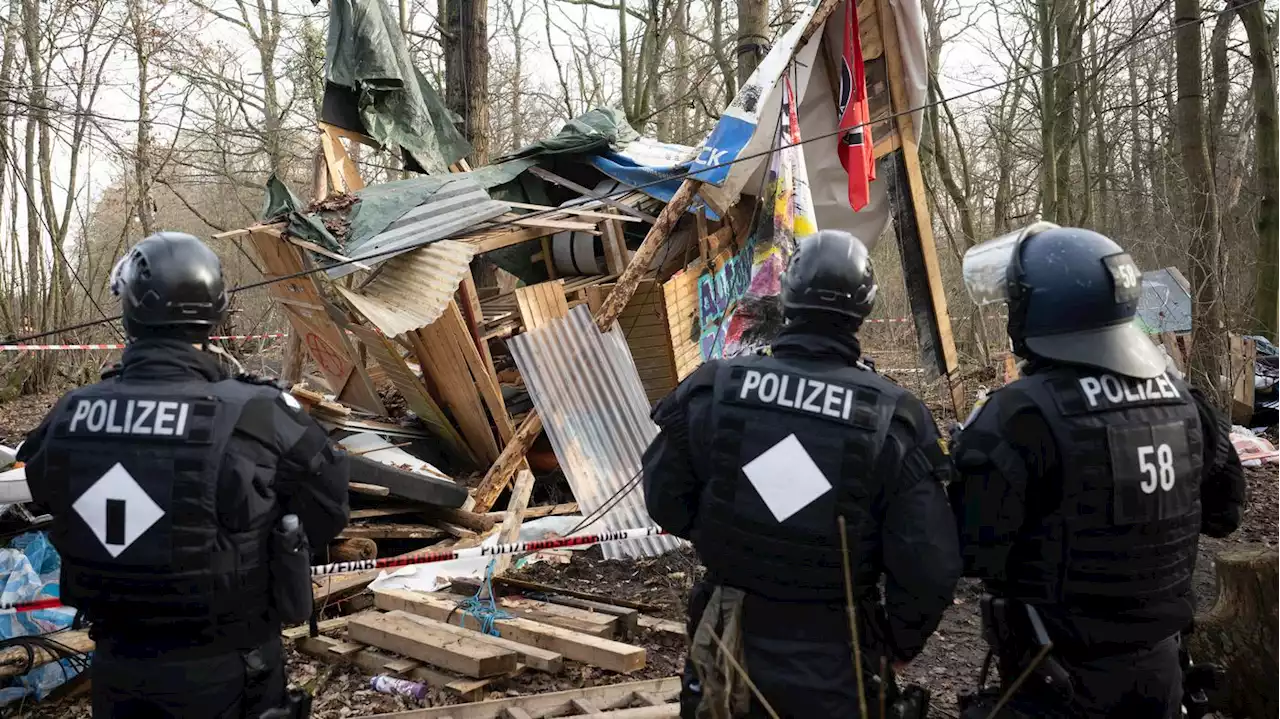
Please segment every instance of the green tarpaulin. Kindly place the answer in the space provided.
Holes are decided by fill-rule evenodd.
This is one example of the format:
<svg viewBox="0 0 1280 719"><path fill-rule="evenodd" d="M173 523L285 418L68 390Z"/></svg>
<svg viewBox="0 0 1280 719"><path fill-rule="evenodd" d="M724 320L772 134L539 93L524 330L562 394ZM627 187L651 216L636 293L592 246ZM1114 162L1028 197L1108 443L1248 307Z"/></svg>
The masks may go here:
<svg viewBox="0 0 1280 719"><path fill-rule="evenodd" d="M444 174L451 164L470 153L471 147L455 126L456 115L448 110L437 93L413 64L406 43L395 16L385 0L331 0L326 62L326 81L351 91L366 133L388 148L403 148L422 169L431 174Z"/></svg>

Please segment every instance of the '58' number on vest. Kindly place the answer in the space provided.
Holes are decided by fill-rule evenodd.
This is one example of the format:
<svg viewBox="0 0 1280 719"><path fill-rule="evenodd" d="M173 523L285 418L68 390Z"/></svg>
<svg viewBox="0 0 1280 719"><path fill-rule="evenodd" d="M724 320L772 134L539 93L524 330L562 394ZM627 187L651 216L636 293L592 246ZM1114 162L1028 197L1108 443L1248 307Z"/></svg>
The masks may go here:
<svg viewBox="0 0 1280 719"><path fill-rule="evenodd" d="M1173 452L1169 444L1161 444L1157 446L1152 445L1138 446L1137 451L1139 470L1148 476L1140 483L1140 489L1147 494L1155 493L1157 486L1164 491L1170 491L1174 486L1176 478L1173 459ZM1150 462L1152 455L1154 455L1155 463Z"/></svg>

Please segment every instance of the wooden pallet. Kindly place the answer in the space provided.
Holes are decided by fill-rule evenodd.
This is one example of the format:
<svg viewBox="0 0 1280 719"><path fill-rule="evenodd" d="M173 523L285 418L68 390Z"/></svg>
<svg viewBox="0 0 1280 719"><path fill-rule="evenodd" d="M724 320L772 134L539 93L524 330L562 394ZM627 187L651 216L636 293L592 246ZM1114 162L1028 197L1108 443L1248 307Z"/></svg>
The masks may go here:
<svg viewBox="0 0 1280 719"><path fill-rule="evenodd" d="M593 687L550 693L481 702L465 705L412 710L378 715L367 719L539 719L547 717L570 717L606 719L652 719L677 717L679 713L678 695L681 681L677 676L661 679Z"/></svg>

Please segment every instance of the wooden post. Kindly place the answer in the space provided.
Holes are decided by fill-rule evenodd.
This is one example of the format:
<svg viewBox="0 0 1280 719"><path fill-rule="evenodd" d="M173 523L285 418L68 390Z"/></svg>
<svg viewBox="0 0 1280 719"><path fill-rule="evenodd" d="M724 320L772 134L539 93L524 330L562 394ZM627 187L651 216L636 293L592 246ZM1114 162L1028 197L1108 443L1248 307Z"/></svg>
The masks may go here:
<svg viewBox="0 0 1280 719"><path fill-rule="evenodd" d="M965 415L966 401L963 384L955 375L958 361L932 229L925 185L921 171L912 118L903 78L901 50L896 29L896 19L889 0L876 0L890 86L890 94L901 144L901 162L904 167L909 198L895 203L895 221L905 265L909 255L915 255L925 271L927 297L920 297L908 281L908 291L912 298L913 314L917 320L917 333L921 340L922 353L933 349L935 367L948 383L954 412L959 416ZM921 314L916 308L927 309L928 327L919 327ZM898 222L911 217L912 222ZM915 232L909 232L913 223Z"/></svg>
<svg viewBox="0 0 1280 719"><path fill-rule="evenodd" d="M685 179L658 217L595 317L597 327L604 331L609 329L630 300L658 249L668 238L673 227L691 203L703 183L693 179ZM530 411L473 494L474 503L473 511L480 513L488 511L519 468L524 465L524 456L542 431L543 423L535 409Z"/></svg>

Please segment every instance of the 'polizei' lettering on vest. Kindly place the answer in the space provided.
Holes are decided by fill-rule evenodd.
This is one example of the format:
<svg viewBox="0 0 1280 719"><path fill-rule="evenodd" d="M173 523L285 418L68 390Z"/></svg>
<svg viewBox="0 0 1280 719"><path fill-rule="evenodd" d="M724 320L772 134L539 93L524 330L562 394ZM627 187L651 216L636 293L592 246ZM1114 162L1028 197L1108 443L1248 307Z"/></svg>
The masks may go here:
<svg viewBox="0 0 1280 719"><path fill-rule="evenodd" d="M849 420L854 404L854 392L848 388L814 379L769 371L747 370L737 399L754 401L802 411L834 419Z"/></svg>
<svg viewBox="0 0 1280 719"><path fill-rule="evenodd" d="M1148 379L1131 378L1105 373L1100 375L1079 377L1078 382L1088 404L1091 409L1113 407L1154 401L1182 399L1179 391L1166 374Z"/></svg>
<svg viewBox="0 0 1280 719"><path fill-rule="evenodd" d="M190 402L143 399L82 399L77 401L67 430L69 434L120 435L169 437L185 437L191 410Z"/></svg>

